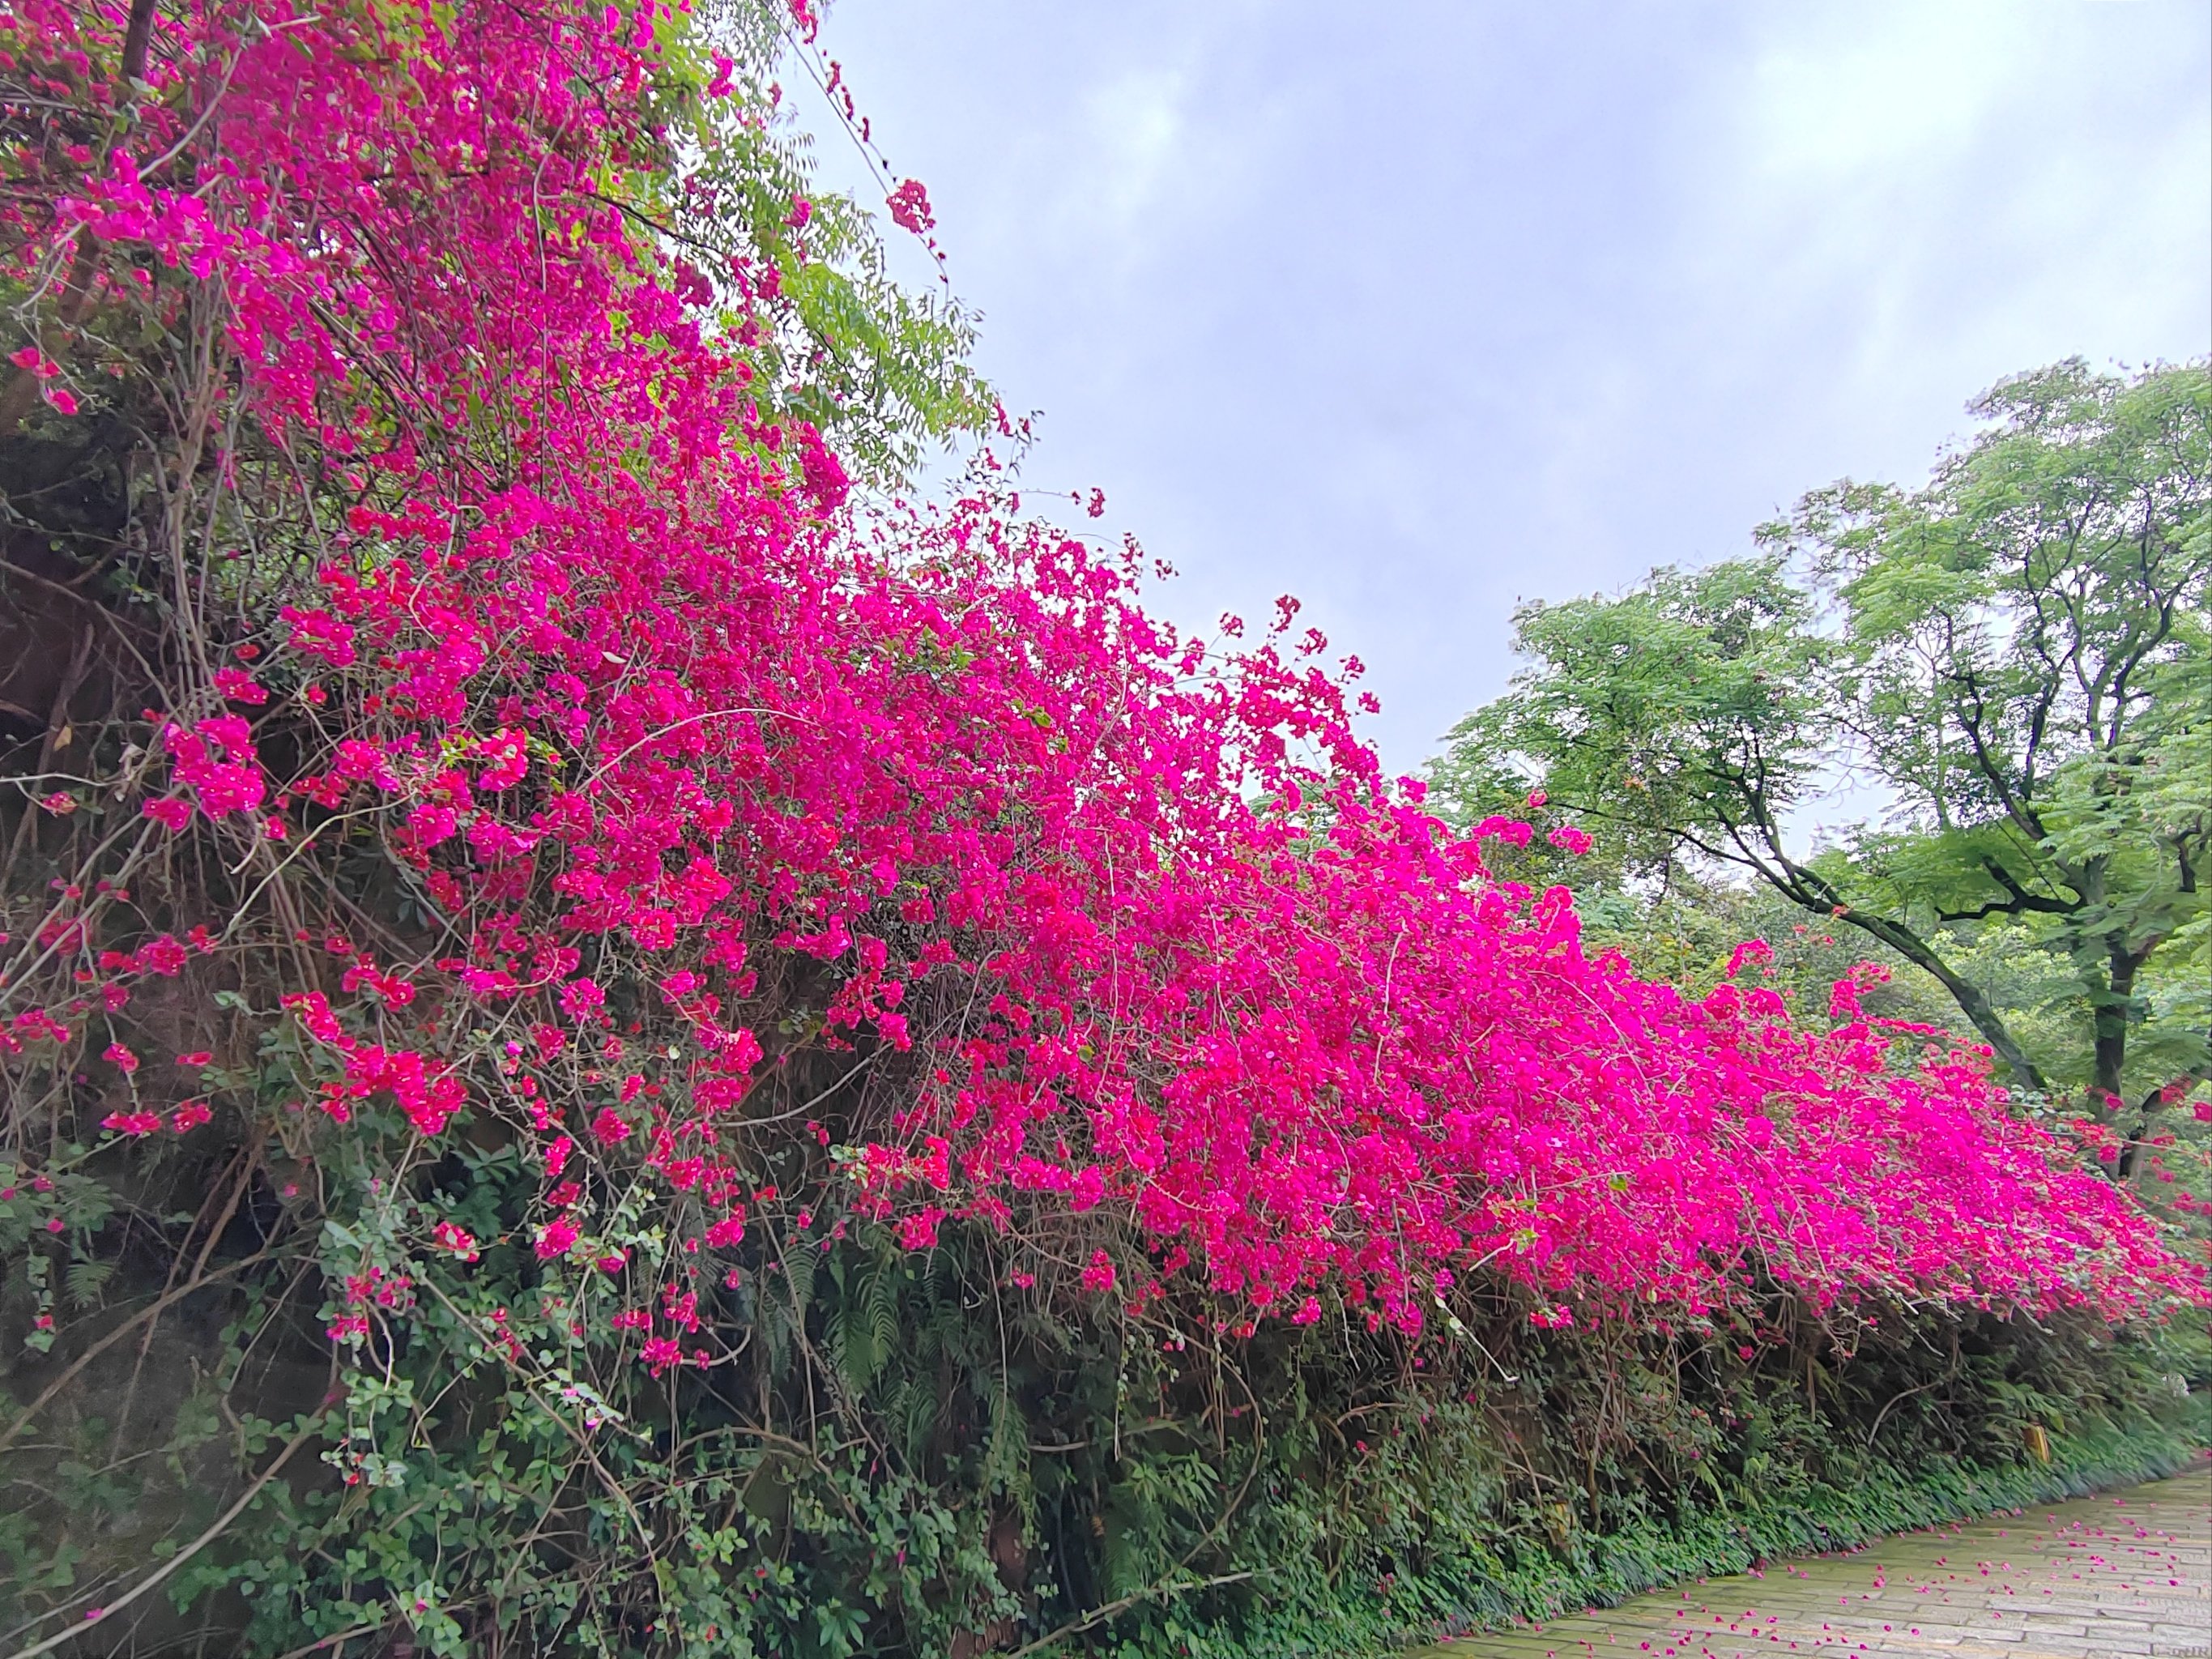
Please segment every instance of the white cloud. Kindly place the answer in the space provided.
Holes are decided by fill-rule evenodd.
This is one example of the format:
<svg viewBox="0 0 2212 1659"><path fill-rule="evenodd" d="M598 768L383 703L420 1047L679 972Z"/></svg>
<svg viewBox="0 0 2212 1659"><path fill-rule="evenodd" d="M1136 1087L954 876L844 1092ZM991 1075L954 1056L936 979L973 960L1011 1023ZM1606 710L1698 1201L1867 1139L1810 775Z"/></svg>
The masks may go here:
<svg viewBox="0 0 2212 1659"><path fill-rule="evenodd" d="M1727 555L1771 511L1839 474L1912 479L1962 422L1963 401L2001 375L2072 353L2138 362L2212 349L2212 19L2201 0L2087 6L2069 0L1553 0L1540 8L1432 0L1362 9L1325 0L1137 0L1041 6L1033 0L839 0L830 32L901 164L931 185L958 291L986 313L982 360L1014 407L1045 410L1035 487L1105 486L1111 515L1188 573L1164 599L1170 614L1200 619L1299 591L1313 622L1370 664L1391 763L1410 767L1464 709L1503 686L1511 600L1621 586L1650 566Z"/></svg>
<svg viewBox="0 0 2212 1659"><path fill-rule="evenodd" d="M1730 106L1697 171L1682 182L1686 210L1677 245L1688 270L1729 302L1717 336L1753 375L1826 342L1837 380L1813 394L1859 403L1958 404L1996 375L2078 350L2094 357L2207 349L2212 295L2212 106L2204 95L2203 13L2189 7L1947 3L1775 9L1746 72L1717 90Z"/></svg>
<svg viewBox="0 0 2212 1659"><path fill-rule="evenodd" d="M1186 68L1133 69L1095 88L1085 96L1085 126L1091 153L1076 177L1083 201L1071 205L1103 210L1111 229L1125 235L1156 205L1185 136L1184 105L1191 77Z"/></svg>
<svg viewBox="0 0 2212 1659"><path fill-rule="evenodd" d="M1771 33L1751 63L1744 107L1744 145L1753 167L1785 191L1897 181L1934 153L1970 143L1981 131L1991 105L2033 78L2022 69L2038 52L2033 29L2018 26L2031 14L2019 7L1952 2L1898 7L1777 9L1767 21Z"/></svg>

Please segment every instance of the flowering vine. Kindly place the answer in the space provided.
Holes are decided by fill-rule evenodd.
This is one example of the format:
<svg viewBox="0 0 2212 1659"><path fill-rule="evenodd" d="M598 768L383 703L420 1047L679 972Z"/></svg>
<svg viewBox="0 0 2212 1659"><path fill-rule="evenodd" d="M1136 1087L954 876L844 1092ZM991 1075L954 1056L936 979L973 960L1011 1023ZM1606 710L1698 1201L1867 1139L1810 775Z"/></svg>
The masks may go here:
<svg viewBox="0 0 2212 1659"><path fill-rule="evenodd" d="M1491 879L1482 845L1531 831L1499 819L1455 837L1361 744L1318 635L1288 639L1293 605L1249 648L1182 633L1142 608L1134 555L1101 556L987 490L931 510L856 504L841 460L811 423L779 417L750 355L783 274L771 263L701 273L617 179L669 165L670 9L198 6L164 18L143 118L103 147L62 149L44 217L18 216L20 278L86 267L92 304L163 325L211 303L237 365L216 431L246 422L320 479L300 500L313 525L280 598L173 687L148 744L149 833L217 836L272 880L293 880L366 822L423 899L434 943L393 961L333 937L284 1002L319 1068L307 1109L341 1129L364 1102L389 1103L430 1143L471 1113L508 1118L543 1150L542 1258L595 1254L596 1165L634 1159L708 1247L735 1242L763 1199L755 1118L775 1116L792 1044L761 1034L759 1011L805 981L820 1048L876 1068L843 1110L825 1194L927 1249L948 1214L1004 1224L1041 1202L1129 1218L1150 1265L1091 1257L1084 1283L1141 1300L1186 1269L1263 1314L1290 1315L1325 1284L1416 1330L1471 1268L1609 1308L1721 1303L1753 1266L1823 1299L1861 1290L2126 1313L2199 1283L2127 1201L2006 1110L1979 1052L1938 1042L1905 1064L1839 984L1832 1027L1729 983L1697 1002L1580 947L1571 901ZM167 934L99 953L91 904L65 898L29 951L43 961L90 960L111 998L182 953ZM82 65L116 50L128 13L42 1L15 15L9 50ZM23 1005L39 978L16 969L9 1048L58 1040L85 1003ZM113 1133L189 1133L208 1109L197 1101L118 1111ZM93 364L31 369L56 399Z"/></svg>

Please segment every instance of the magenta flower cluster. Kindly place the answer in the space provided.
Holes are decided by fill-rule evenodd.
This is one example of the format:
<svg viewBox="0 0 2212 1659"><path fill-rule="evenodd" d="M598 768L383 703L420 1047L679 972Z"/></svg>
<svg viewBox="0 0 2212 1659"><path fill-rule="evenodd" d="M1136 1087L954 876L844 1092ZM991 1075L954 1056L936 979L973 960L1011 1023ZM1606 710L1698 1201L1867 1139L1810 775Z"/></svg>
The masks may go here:
<svg viewBox="0 0 2212 1659"><path fill-rule="evenodd" d="M665 253L607 182L671 153L653 120L678 12L552 1L343 8L267 0L165 12L165 72L208 77L200 132L149 118L63 207L35 261L85 238L102 250L106 301L159 309L188 284L223 307L242 415L323 465L354 501L279 623L159 732L167 781L145 811L169 832L296 843L340 813L376 815L454 943L428 961L381 965L333 940L331 980L295 985L286 1006L327 1069L312 1109L342 1126L368 1100L395 1104L432 1141L475 1110L527 1126L548 1186L528 1246L619 1273L626 1257L593 1235L588 1170L618 1157L647 1169L698 1249L726 1247L778 1199L882 1217L919 1250L954 1216L1010 1228L1042 1208L1115 1219L1078 1259L1085 1285L1136 1303L1192 1273L1258 1316L1311 1321L1327 1294L1417 1331L1474 1269L1517 1278L1547 1323L1723 1304L1757 1273L1823 1300L1863 1292L2129 1315L2203 1285L2130 1200L2008 1109L1982 1049L1897 1039L1860 1013L1848 980L1826 1018L1796 1019L1771 992L1729 982L1699 1000L1583 948L1571 898L1494 879L1483 849L1533 830L1503 819L1455 835L1357 737L1347 678L1287 602L1256 643L1181 632L1144 608L1134 556L1101 556L987 491L933 508L863 507L821 432L777 414L746 343L780 286L769 257L704 274ZM818 963L823 1041L884 1056L897 1096L840 1152L832 1191L764 1193L733 1137L777 1069L746 1017L772 961ZM122 12L22 0L9 45L112 52ZM272 770L258 733L274 720L320 733L319 751ZM928 222L926 194L909 182L891 202L900 223ZM682 1037L649 1049L627 1038L647 1019ZM486 1069L468 1033L513 1031ZM642 1354L657 1369L684 1359L664 1335ZM437 1244L472 1260L479 1241L451 1231ZM1537 828L1571 854L1586 836Z"/></svg>

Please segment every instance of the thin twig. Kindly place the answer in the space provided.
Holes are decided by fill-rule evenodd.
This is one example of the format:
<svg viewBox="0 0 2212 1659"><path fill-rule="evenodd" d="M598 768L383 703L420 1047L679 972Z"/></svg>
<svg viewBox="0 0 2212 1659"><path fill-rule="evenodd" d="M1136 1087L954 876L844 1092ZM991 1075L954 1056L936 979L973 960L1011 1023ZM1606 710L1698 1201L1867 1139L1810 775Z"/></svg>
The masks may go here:
<svg viewBox="0 0 2212 1659"><path fill-rule="evenodd" d="M220 1534L250 1505L296 1451L321 1425L324 1413L318 1412L307 1420L276 1458L204 1532L124 1595L94 1612L101 1621L150 1592ZM34 1659L77 1638L92 1619L67 1627L13 1656L11 1659Z"/></svg>
<svg viewBox="0 0 2212 1659"><path fill-rule="evenodd" d="M380 1623L357 1626L295 1649L282 1656L280 1659L303 1659L326 1648L340 1644L358 1636L374 1634L384 1627Z"/></svg>
<svg viewBox="0 0 2212 1659"><path fill-rule="evenodd" d="M1158 1596L1183 1594L1250 1579L1257 1576L1255 1569L1180 1583L1161 1583L1130 1594L1016 1650L1007 1659L1022 1659L1054 1643L1084 1632L1130 1607Z"/></svg>
<svg viewBox="0 0 2212 1659"><path fill-rule="evenodd" d="M84 1352L35 1398L0 1435L0 1448L9 1443L54 1396L109 1346L137 1327L143 1321L157 1316L176 1302L216 1281L269 1259L265 1250L192 1279L135 1313Z"/></svg>

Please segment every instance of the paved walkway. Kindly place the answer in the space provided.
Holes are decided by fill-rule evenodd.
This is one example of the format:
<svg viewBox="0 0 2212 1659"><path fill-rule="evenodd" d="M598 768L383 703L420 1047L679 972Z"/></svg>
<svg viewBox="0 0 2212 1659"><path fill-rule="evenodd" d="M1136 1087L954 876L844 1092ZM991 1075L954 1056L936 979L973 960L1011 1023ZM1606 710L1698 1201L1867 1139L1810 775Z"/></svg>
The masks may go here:
<svg viewBox="0 0 2212 1659"><path fill-rule="evenodd" d="M1884 1540L1850 1554L1808 1559L1638 1597L1615 1609L1467 1639L1426 1650L1428 1659L1762 1659L1793 1653L1814 1659L2212 1659L2212 1464L2180 1476L2106 1495Z"/></svg>

